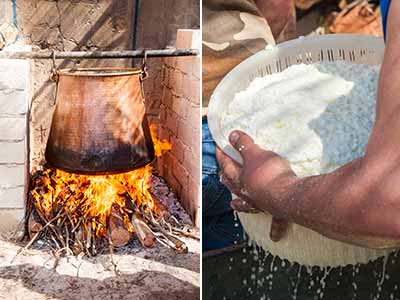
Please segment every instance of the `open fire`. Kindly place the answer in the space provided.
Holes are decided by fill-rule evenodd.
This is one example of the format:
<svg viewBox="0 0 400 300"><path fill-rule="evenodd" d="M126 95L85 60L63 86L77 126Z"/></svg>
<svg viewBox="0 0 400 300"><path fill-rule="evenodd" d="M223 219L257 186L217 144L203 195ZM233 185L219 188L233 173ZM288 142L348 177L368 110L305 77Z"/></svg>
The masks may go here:
<svg viewBox="0 0 400 300"><path fill-rule="evenodd" d="M177 236L193 236L191 229L186 226L170 213L167 209L151 191L152 166L150 164L131 172L112 175L92 176L69 173L58 169L48 168L43 171L36 172L32 177L27 209L26 232L30 239L26 248L31 246L37 239L44 238L52 249L70 254L84 253L90 257L108 248L112 254L113 247L126 245L133 237L137 238L144 247L152 247L157 241L180 252L187 252L187 247ZM165 140L159 140L155 133L155 126L150 126L151 134L157 158L164 152L170 150L172 146Z"/></svg>

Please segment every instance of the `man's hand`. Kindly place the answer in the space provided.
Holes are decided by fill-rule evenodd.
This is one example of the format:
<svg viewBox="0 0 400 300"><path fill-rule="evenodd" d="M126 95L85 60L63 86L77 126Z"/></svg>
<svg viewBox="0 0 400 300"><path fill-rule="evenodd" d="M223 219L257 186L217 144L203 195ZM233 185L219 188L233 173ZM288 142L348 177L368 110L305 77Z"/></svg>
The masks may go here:
<svg viewBox="0 0 400 300"><path fill-rule="evenodd" d="M240 152L243 159L243 166L234 161L219 149L217 149L217 158L219 162L221 170L221 181L227 186L230 191L246 202L245 204L239 202L233 202L233 207L245 210L257 209L261 211L267 211L271 212L270 204L278 201L283 197L288 186L296 181L297 177L291 169L288 162L274 152L264 150L254 143L251 137L240 131L233 131L230 136L230 141L233 147ZM284 215L276 217L284 218Z"/></svg>
<svg viewBox="0 0 400 300"><path fill-rule="evenodd" d="M284 188L288 181L294 180L296 177L290 167L289 163L278 155L270 151L266 151L257 146L247 134L239 131L234 131L230 136L230 141L234 148L240 152L243 158L243 166L241 166L226 155L219 149L217 149L217 157L219 161L221 170L221 181L236 195L241 198L233 199L232 206L235 210L248 213L256 213L262 211L266 197L279 199ZM270 232L270 238L274 241L278 241L284 237L288 225L285 219L273 217Z"/></svg>
<svg viewBox="0 0 400 300"><path fill-rule="evenodd" d="M230 136L230 141L233 147L240 152L243 159L243 165L238 164L217 148L217 157L221 170L221 180L239 199L233 200L232 207L237 210L252 213L267 211L274 216L271 226L270 235L271 240L280 241L286 232L289 221L308 227L331 238L358 245L375 248L396 246L400 244L397 222L393 217L394 209L386 209L385 203L391 203L391 199L385 199L382 192L382 198L377 198L374 192L374 186L369 183L370 164L362 163L361 159L356 160L329 174L304 178L298 178L292 170L288 162L280 156L273 152L261 149L247 134L235 130ZM385 189L389 194L391 189Z"/></svg>

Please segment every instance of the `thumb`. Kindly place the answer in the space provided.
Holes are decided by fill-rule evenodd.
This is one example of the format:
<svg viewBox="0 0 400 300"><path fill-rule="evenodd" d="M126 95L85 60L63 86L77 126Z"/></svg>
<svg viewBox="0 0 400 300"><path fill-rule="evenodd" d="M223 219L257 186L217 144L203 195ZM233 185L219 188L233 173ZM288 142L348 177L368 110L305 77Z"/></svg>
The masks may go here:
<svg viewBox="0 0 400 300"><path fill-rule="evenodd" d="M258 145L254 143L254 141L250 136L243 132L238 130L237 130L230 133L229 140L232 146L240 153L242 157L244 162L245 162L249 159L254 158L255 155L259 153L260 149Z"/></svg>

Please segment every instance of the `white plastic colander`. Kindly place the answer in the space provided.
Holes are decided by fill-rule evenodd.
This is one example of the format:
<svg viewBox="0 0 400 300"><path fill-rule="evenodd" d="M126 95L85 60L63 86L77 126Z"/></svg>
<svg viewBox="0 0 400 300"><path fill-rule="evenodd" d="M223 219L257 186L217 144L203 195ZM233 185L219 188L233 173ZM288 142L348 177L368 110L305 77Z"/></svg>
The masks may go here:
<svg viewBox="0 0 400 300"><path fill-rule="evenodd" d="M289 41L268 49L259 52L244 61L233 69L219 84L211 97L208 109L208 123L213 137L221 149L231 157L241 163L241 156L230 144L221 126L221 114L233 100L236 93L245 90L255 78L282 71L291 65L303 63L308 64L323 61L345 60L354 63L375 65L382 63L384 52L384 43L382 39L370 36L341 34L307 37ZM262 214L253 214L239 213L240 220L250 239L255 242L273 255L277 255L281 258L304 265L313 266L333 266L363 263L385 256L393 250L389 249L369 249L351 245L327 238L314 231L296 224L291 224L284 238L277 243L270 240L268 233L270 229L272 216L266 212ZM382 248L391 248L396 246L397 242L382 240Z"/></svg>
<svg viewBox="0 0 400 300"><path fill-rule="evenodd" d="M245 90L256 77L262 77L274 73L280 72L292 65L301 63L308 64L323 61L328 61L345 60L354 63L375 65L382 63L384 52L384 44L383 39L371 36L346 34L334 34L328 35L305 37L301 37L297 39L285 42L269 49L264 50L257 53L245 60L228 73L219 84L212 95L210 101L207 114L208 122L210 130L214 139L220 148L231 157L241 163L241 158L238 152L229 144L228 137L223 134L220 121L221 113L226 110L229 104L233 100L236 93Z"/></svg>

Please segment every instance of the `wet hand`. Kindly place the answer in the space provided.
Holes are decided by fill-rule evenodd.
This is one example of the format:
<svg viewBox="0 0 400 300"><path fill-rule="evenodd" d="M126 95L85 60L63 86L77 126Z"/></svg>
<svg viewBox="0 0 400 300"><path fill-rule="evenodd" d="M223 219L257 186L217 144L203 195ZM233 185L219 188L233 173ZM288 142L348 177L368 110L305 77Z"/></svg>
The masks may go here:
<svg viewBox="0 0 400 300"><path fill-rule="evenodd" d="M217 149L217 158L219 162L221 170L221 181L227 186L229 190L240 198L232 200L232 207L236 210L248 213L255 213L263 211L269 211L268 209L274 201L278 201L288 184L293 182L297 178L291 169L289 163L284 159L275 153L261 149L247 134L239 131L233 131L230 136L230 141L233 147L240 152L243 159L243 166L234 161L219 149ZM278 217L274 217L271 225L270 238L274 241L278 241L285 235L288 224L283 215Z"/></svg>

